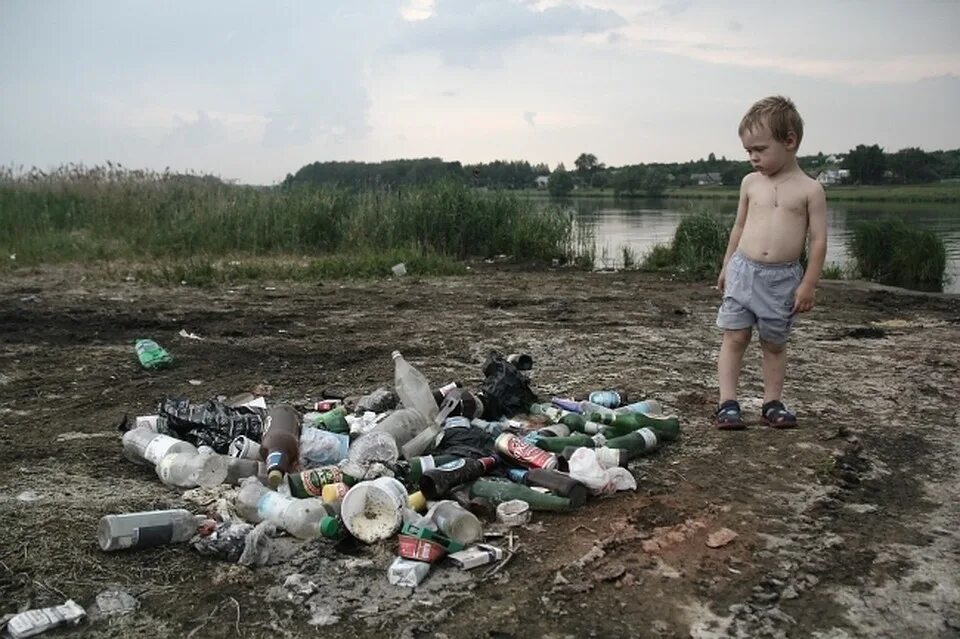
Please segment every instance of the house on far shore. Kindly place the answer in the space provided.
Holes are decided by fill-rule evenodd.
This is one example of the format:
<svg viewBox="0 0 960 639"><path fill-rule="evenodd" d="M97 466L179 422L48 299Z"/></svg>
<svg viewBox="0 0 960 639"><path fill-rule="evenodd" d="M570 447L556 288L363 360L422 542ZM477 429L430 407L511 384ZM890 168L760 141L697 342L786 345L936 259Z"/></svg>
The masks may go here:
<svg viewBox="0 0 960 639"><path fill-rule="evenodd" d="M717 185L722 185L722 175L718 172L711 172L707 173L696 173L690 175L690 179L693 184L698 186Z"/></svg>
<svg viewBox="0 0 960 639"><path fill-rule="evenodd" d="M550 175L542 175L535 178L535 184L537 189L544 189L548 188L549 180Z"/></svg>
<svg viewBox="0 0 960 639"><path fill-rule="evenodd" d="M838 184L849 178L850 173L848 169L825 169L818 174L816 178L819 183L825 186Z"/></svg>

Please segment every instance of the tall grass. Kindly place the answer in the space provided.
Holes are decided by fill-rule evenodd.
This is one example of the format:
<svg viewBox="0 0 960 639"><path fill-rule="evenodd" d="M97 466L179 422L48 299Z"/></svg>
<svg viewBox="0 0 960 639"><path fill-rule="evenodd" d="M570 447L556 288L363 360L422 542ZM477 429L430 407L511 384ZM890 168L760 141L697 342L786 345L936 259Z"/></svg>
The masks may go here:
<svg viewBox="0 0 960 639"><path fill-rule="evenodd" d="M943 240L932 231L916 228L897 218L885 218L877 220L855 222L849 245L857 273L862 277L882 283L931 290L942 290L946 266L946 248Z"/></svg>
<svg viewBox="0 0 960 639"><path fill-rule="evenodd" d="M726 249L732 223L714 214L702 209L694 209L685 214L678 225L671 245L657 245L645 257L641 267L647 270L667 270L689 278L703 278L713 276L719 272Z"/></svg>
<svg viewBox="0 0 960 639"><path fill-rule="evenodd" d="M160 259L186 264L230 258L254 258L277 255L324 258L327 264L353 264L359 272L364 270L362 262L379 262L392 251L424 258L424 264L441 264L425 258L432 256L455 260L504 254L523 260L574 260L577 251L572 214L505 193L479 193L455 181L396 191L374 190L356 193L333 188L262 188L233 185L212 177L131 170L109 163L105 166L68 165L52 173L0 169L0 250L15 256L18 264L70 261Z"/></svg>

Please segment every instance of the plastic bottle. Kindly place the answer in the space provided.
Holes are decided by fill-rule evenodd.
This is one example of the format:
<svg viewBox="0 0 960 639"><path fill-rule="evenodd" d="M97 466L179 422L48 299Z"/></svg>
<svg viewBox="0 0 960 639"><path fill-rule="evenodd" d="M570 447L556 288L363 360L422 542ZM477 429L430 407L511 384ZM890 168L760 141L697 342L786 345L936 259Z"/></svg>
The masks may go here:
<svg viewBox="0 0 960 639"><path fill-rule="evenodd" d="M254 523L266 520L296 537L303 539L313 539L321 536L320 523L323 517L334 515L334 511L327 508L321 500L316 498L298 499L289 498L265 487L255 480L248 479L243 481L237 499L237 509L244 519Z"/></svg>
<svg viewBox="0 0 960 639"><path fill-rule="evenodd" d="M197 452L197 448L191 443L166 435L158 433L154 430L144 427L138 427L125 432L122 438L122 448L124 457L135 463L154 466L168 453Z"/></svg>
<svg viewBox="0 0 960 639"><path fill-rule="evenodd" d="M419 482L419 487L428 500L435 500L442 497L454 487L465 483L484 475L499 462L498 458L490 456L477 459L468 459L460 458L433 469L423 472Z"/></svg>
<svg viewBox="0 0 960 639"><path fill-rule="evenodd" d="M127 549L136 549L187 541L195 534L199 525L206 519L202 516L194 515L185 509L172 509L110 515L106 515L100 520L97 531L97 538L100 548L105 551L113 551Z"/></svg>
<svg viewBox="0 0 960 639"><path fill-rule="evenodd" d="M394 381L396 393L404 407L416 409L430 421L439 413L439 408L435 400L428 381L424 375L405 360L400 351L396 350L391 353L395 364Z"/></svg>
<svg viewBox="0 0 960 639"><path fill-rule="evenodd" d="M396 443L398 450L414 438L422 431L430 426L431 422L418 410L414 408L404 408L393 411L381 421L375 425L371 432L382 432L390 434Z"/></svg>
<svg viewBox="0 0 960 639"><path fill-rule="evenodd" d="M298 413L291 405L281 404L270 409L267 414L264 433L262 438L261 449L267 467L268 485L274 489L279 485L285 474L289 473L299 456L300 420Z"/></svg>
<svg viewBox="0 0 960 639"><path fill-rule="evenodd" d="M157 369L172 366L173 362L173 358L167 351L154 341L150 339L137 339L135 342L135 350L141 365L147 369Z"/></svg>
<svg viewBox="0 0 960 639"><path fill-rule="evenodd" d="M528 503L532 510L549 511L567 511L573 508L569 499L536 491L526 486L507 481L500 481L484 478L475 481L471 487L471 496L486 498L496 503L518 499Z"/></svg>
<svg viewBox="0 0 960 639"><path fill-rule="evenodd" d="M591 392L588 399L589 402L611 409L615 409L628 401L626 393L621 393L614 390L600 390Z"/></svg>
<svg viewBox="0 0 960 639"><path fill-rule="evenodd" d="M549 490L554 494L569 499L572 507L580 507L586 502L587 494L586 486L567 475L554 470L538 469L525 470L521 469L511 469L508 474L509 478L513 481L520 484L545 488Z"/></svg>
<svg viewBox="0 0 960 639"><path fill-rule="evenodd" d="M214 453L205 455L195 453L185 452L183 453L173 453L165 455L156 466L156 472L161 481L167 485L185 489L200 486L206 488L212 488L226 482L229 472L229 457Z"/></svg>
<svg viewBox="0 0 960 639"><path fill-rule="evenodd" d="M640 413L648 415L661 415L663 411L660 402L654 399L648 399L616 408L615 412L619 414L630 413Z"/></svg>
<svg viewBox="0 0 960 639"><path fill-rule="evenodd" d="M437 438L443 431L442 427L436 424L431 423L401 447L401 451L403 458L408 460L420 456L433 449Z"/></svg>
<svg viewBox="0 0 960 639"><path fill-rule="evenodd" d="M72 599L68 599L64 604L45 608L28 610L11 616L5 627L13 639L20 639L37 635L57 626L64 625L77 625L86 615L86 610Z"/></svg>
<svg viewBox="0 0 960 639"><path fill-rule="evenodd" d="M426 516L434 521L441 532L451 539L466 546L481 539L483 534L483 526L477 517L454 501L444 500L432 505Z"/></svg>
<svg viewBox="0 0 960 639"><path fill-rule="evenodd" d="M256 460L232 457L227 457L227 474L224 483L236 486L244 479L248 477L256 477L259 479L261 475L266 479L266 473L264 465Z"/></svg>

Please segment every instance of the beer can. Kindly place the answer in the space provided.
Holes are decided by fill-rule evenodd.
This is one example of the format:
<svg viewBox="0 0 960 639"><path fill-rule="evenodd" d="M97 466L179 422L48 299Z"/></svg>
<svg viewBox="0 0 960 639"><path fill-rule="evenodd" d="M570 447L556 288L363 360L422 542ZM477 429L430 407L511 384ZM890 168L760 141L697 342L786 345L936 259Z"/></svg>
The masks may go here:
<svg viewBox="0 0 960 639"><path fill-rule="evenodd" d="M553 469L558 465L556 455L524 441L519 437L511 433L502 433L495 441L495 448L506 457L524 466L531 468L538 468Z"/></svg>

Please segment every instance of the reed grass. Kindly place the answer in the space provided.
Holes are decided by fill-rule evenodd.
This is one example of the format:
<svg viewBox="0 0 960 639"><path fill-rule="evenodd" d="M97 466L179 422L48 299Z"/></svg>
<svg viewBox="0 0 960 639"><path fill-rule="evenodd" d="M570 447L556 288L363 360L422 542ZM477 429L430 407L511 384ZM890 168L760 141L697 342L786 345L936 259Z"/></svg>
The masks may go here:
<svg viewBox="0 0 960 639"><path fill-rule="evenodd" d="M647 270L669 271L694 280L714 276L719 272L726 249L732 222L706 210L694 208L685 213L677 227L671 245L656 245L643 259L642 268Z"/></svg>
<svg viewBox="0 0 960 639"><path fill-rule="evenodd" d="M452 261L506 255L522 261L576 261L577 242L571 213L504 192L481 193L454 181L401 190L370 190L358 193L334 188L262 188L230 184L208 176L139 171L108 163L104 166L67 165L53 172L0 169L0 249L16 258L3 263L21 265L71 261L141 260L146 263L167 261L168 274L158 267L149 267L160 279L173 281L189 272L192 279L211 280L222 277L274 274L381 273L398 256L438 272L453 271ZM308 258L308 268L281 261L269 269L258 258L284 256ZM246 264L247 271L230 266L231 261Z"/></svg>
<svg viewBox="0 0 960 639"><path fill-rule="evenodd" d="M932 231L916 228L897 218L883 218L878 220L859 221L855 223L849 243L849 249L854 261L855 268L859 276L885 284L930 290L943 290L946 266L946 249L944 241Z"/></svg>

